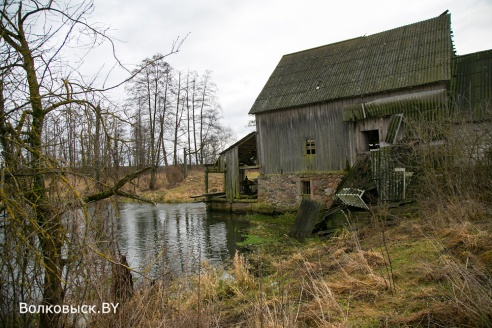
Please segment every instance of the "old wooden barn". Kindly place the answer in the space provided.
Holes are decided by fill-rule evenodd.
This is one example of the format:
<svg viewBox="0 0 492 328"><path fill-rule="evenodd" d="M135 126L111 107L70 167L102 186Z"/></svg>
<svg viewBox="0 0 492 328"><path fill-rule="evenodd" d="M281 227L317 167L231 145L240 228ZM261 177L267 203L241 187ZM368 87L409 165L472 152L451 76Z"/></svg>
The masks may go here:
<svg viewBox="0 0 492 328"><path fill-rule="evenodd" d="M492 84L492 50L463 56L456 56L453 45L450 14L446 12L438 17L368 36L360 37L283 56L254 103L249 113L255 116L256 122L254 161L251 166L259 168L259 175L254 182L257 195L249 209L268 212L279 212L297 209L304 196L320 202L323 207L330 207L348 170L362 158L373 157L373 178L379 179L378 192L389 200L404 196L400 182L412 173L399 170L387 176L383 171L389 168L394 172L395 168L389 165L383 149L410 135L404 124L407 118L422 119L453 110L459 106L477 113L477 119L483 119L486 108L490 108ZM239 184L248 165L241 163L241 145L246 143L250 152L253 133L225 151L217 165L226 173L225 199L230 202L241 198ZM347 201L354 200L357 204L357 192L364 193L363 189L346 188ZM387 178L400 181L397 187L385 185Z"/></svg>

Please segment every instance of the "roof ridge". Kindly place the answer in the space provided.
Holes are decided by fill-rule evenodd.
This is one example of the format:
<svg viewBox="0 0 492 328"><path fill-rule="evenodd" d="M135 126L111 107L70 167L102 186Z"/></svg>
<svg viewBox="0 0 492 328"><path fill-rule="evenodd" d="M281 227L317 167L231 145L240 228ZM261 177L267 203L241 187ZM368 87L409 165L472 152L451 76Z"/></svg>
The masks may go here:
<svg viewBox="0 0 492 328"><path fill-rule="evenodd" d="M355 37L353 38L335 42L327 44L320 46L315 47L306 49L299 51L294 52L283 55L283 57L293 55L299 54L304 52L308 52L314 50L319 49L330 46L338 44L347 42L352 41L366 37L367 36L358 36L360 37Z"/></svg>
<svg viewBox="0 0 492 328"><path fill-rule="evenodd" d="M364 35L334 42L327 44L306 49L286 54L283 55L283 57L293 55L299 54L326 47L336 45L342 43L350 42L358 39L362 39L369 38L375 36L393 31L400 29L407 28L415 25L419 25L425 22L428 22L439 19L442 19L442 17L450 16L451 13L441 14L441 15L426 19L416 22L389 29L368 35Z"/></svg>
<svg viewBox="0 0 492 328"><path fill-rule="evenodd" d="M476 52L469 53L465 54L459 55L454 56L454 59L458 59L463 57L472 56L474 55L477 56L483 55L487 53L491 53L492 51L492 49L487 49L489 50L484 50Z"/></svg>
<svg viewBox="0 0 492 328"><path fill-rule="evenodd" d="M366 36L358 37L284 55L272 73L250 110L250 114L277 109L295 107L313 103L342 99L356 96L431 84L449 80L450 76L453 51L450 14L446 12L438 16Z"/></svg>

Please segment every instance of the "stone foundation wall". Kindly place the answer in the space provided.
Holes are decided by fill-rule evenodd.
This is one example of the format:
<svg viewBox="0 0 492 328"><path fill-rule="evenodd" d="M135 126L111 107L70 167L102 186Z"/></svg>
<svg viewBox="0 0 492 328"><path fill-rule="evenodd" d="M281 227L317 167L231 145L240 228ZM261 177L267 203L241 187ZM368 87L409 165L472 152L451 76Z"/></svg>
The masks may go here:
<svg viewBox="0 0 492 328"><path fill-rule="evenodd" d="M323 208L328 208L332 205L334 193L345 175L339 172L333 173L304 173L276 174L260 175L258 178L258 208L265 212L276 212L297 211L303 197L308 197L321 203ZM303 181L309 182L311 195L303 195L302 189L303 187Z"/></svg>

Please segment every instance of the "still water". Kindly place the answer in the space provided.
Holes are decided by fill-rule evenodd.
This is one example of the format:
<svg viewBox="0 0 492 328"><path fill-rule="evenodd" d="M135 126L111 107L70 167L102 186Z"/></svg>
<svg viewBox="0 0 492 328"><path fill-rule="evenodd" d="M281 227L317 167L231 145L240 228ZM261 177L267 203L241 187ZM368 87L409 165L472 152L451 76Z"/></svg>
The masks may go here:
<svg viewBox="0 0 492 328"><path fill-rule="evenodd" d="M227 213L207 212L204 204L200 203L172 204L159 204L155 205L145 204L123 203L118 205L119 216L116 220L116 235L121 253L126 254L130 266L143 272L149 273L152 278L159 278L170 274L177 275L196 272L199 265L205 261L213 265L225 264L234 255L237 248L236 243L243 240L243 234L248 223L237 215Z"/></svg>

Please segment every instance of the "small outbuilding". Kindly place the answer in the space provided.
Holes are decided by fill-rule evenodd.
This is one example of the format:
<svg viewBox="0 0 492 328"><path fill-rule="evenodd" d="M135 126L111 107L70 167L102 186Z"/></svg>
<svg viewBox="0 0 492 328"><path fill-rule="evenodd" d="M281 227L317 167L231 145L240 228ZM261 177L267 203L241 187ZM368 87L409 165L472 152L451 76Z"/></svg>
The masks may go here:
<svg viewBox="0 0 492 328"><path fill-rule="evenodd" d="M217 161L213 164L205 166L205 186L206 184L205 196L207 207L211 210L222 210L238 212L251 212L253 204L257 203L257 172L259 167L257 163L256 138L256 132L252 132L220 153ZM208 186L208 181L210 173L222 173L224 176L224 190L220 192L209 193ZM248 172L253 174L248 178Z"/></svg>

